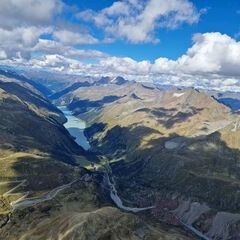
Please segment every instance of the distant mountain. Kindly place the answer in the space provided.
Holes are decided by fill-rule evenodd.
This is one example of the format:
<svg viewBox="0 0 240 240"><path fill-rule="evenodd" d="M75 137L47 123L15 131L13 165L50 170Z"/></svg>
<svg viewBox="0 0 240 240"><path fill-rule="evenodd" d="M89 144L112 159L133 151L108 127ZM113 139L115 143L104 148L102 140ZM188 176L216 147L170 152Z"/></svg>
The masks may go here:
<svg viewBox="0 0 240 240"><path fill-rule="evenodd" d="M128 80L127 80L122 77L119 76L115 78L110 82L118 85L120 85L124 84L128 82Z"/></svg>
<svg viewBox="0 0 240 240"><path fill-rule="evenodd" d="M55 93L60 92L75 83L80 82L87 82L91 83L97 80L97 78L90 76L77 75L71 74L67 74L55 72L43 71L38 71L34 69L35 70L31 70L27 71L26 69L23 73L29 78L32 79L36 82L42 84L52 91L52 93Z"/></svg>
<svg viewBox="0 0 240 240"><path fill-rule="evenodd" d="M124 84L128 82L129 81L120 76L116 76L118 77L103 77L96 81L95 81L93 85L98 85L96 86L100 85L113 84L120 85Z"/></svg>
<svg viewBox="0 0 240 240"><path fill-rule="evenodd" d="M68 98L64 97L73 94L74 94L74 92L81 88L95 86L104 86L109 84L114 85L122 85L128 83L129 81L119 76L115 78L107 77L103 77L99 79L90 81L80 81L80 78L79 81L69 85L69 86L62 90L53 94L49 97L52 100L54 100L60 104L61 99L64 98L65 100Z"/></svg>
<svg viewBox="0 0 240 240"><path fill-rule="evenodd" d="M234 111L240 110L240 93L236 92L232 92L226 91L228 92L222 92L211 90L202 90L211 96L213 96L221 103L229 107Z"/></svg>
<svg viewBox="0 0 240 240"><path fill-rule="evenodd" d="M55 100L63 96L64 96L64 95L76 90L81 87L87 87L91 85L89 82L78 82L74 83L70 86L59 92L53 94L49 97L51 100Z"/></svg>
<svg viewBox="0 0 240 240"><path fill-rule="evenodd" d="M19 73L11 69L1 69L1 66L0 68L0 75L5 76L8 78L16 78L24 83L27 83L33 87L44 95L46 96L51 95L51 91L46 87L44 86L40 83L38 83L24 76L24 74Z"/></svg>

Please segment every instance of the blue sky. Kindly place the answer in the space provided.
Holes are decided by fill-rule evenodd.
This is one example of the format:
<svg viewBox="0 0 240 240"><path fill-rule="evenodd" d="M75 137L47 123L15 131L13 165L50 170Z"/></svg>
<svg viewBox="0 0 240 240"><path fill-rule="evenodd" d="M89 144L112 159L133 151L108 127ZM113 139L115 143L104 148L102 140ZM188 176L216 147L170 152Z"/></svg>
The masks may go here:
<svg viewBox="0 0 240 240"><path fill-rule="evenodd" d="M98 44L82 46L80 47L87 49L97 49L101 51L106 52L112 55L121 56L128 56L139 61L140 60L148 59L152 61L161 56L172 59L176 59L186 52L186 50L192 45L192 37L194 33L217 32L224 33L234 38L240 31L240 4L239 0L194 0L193 3L199 11L203 10L207 11L201 15L199 22L191 25L185 24L173 30L167 29L161 29L157 30L156 35L160 38L160 43L155 44L151 43L147 43L133 44L123 40L119 40L111 44ZM71 0L64 0L69 5L77 7L80 11L91 9L98 11L112 5L114 1L110 0L104 0L100 1L92 0L83 0L79 1ZM97 29L93 29L93 33L97 36L102 35ZM69 20L74 22L71 15L70 15Z"/></svg>
<svg viewBox="0 0 240 240"><path fill-rule="evenodd" d="M138 81L158 82L162 84L234 91L240 91L240 0L103 0L10 0L0 0L0 64L59 72L97 77L106 76L120 76Z"/></svg>

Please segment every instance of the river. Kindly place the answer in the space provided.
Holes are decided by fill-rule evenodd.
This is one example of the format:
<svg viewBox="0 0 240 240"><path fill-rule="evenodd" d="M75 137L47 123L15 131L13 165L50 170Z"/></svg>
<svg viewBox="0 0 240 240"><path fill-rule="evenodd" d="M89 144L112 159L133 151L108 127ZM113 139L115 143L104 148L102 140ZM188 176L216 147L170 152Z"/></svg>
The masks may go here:
<svg viewBox="0 0 240 240"><path fill-rule="evenodd" d="M119 208L126 211L131 212L137 213L138 212L148 210L154 208L155 208L155 206L151 206L142 208L130 207L124 206L122 201L118 194L118 193L114 184L113 181L111 183L108 173L106 173L106 180L108 185L110 189L110 196L112 200L118 208Z"/></svg>

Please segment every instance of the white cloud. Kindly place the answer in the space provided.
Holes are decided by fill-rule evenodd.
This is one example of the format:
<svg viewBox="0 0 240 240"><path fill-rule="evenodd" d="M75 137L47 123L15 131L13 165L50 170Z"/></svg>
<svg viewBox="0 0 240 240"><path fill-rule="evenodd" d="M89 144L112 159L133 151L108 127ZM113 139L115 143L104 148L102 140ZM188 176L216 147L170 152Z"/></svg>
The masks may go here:
<svg viewBox="0 0 240 240"><path fill-rule="evenodd" d="M30 61L30 64L34 66L35 67L42 68L46 68L57 71L67 71L70 69L76 69L80 67L83 64L78 61L73 59L67 58L63 56L55 54L52 55L47 55L43 56L38 59L34 59Z"/></svg>
<svg viewBox="0 0 240 240"><path fill-rule="evenodd" d="M174 73L197 74L217 74L227 76L240 76L240 42L239 42L225 34L215 32L213 33L196 34L193 38L193 46L189 48L186 54L185 54L175 61L170 60L165 58L160 58L156 60L153 66L153 71L157 73L165 73L170 71Z"/></svg>
<svg viewBox="0 0 240 240"><path fill-rule="evenodd" d="M240 91L240 43L226 35L218 33L207 33L195 35L193 39L193 46L182 56L176 60L172 60L165 58L158 58L152 63L148 61L136 61L127 57L122 58L104 55L96 63L88 64L72 58L76 54L66 54L59 52L63 55L51 54L50 50L45 49L44 51L49 53L48 55L31 61L31 66L49 68L53 70L85 75L98 76L106 75L113 76L121 75L129 79L139 81L150 81L179 86L192 86L202 88L209 88L223 90ZM42 44L50 45L59 43L51 42L47 43L46 40L42 40ZM83 56L89 54L86 52L82 52ZM67 52L64 48L63 52Z"/></svg>
<svg viewBox="0 0 240 240"><path fill-rule="evenodd" d="M89 34L88 33L74 32L67 30L63 30L65 29L61 30L54 31L53 35L55 39L56 39L60 42L66 45L70 45L85 44L94 44L98 43L98 40Z"/></svg>
<svg viewBox="0 0 240 240"><path fill-rule="evenodd" d="M87 58L98 59L107 57L108 55L100 51L94 50L84 50L75 48L70 46L66 46L59 42L52 40L40 39L38 43L33 49L33 51L38 52L40 52L48 55L48 54L52 55L56 54L65 56L66 57L72 57Z"/></svg>
<svg viewBox="0 0 240 240"><path fill-rule="evenodd" d="M10 29L21 26L35 25L39 25L48 24L52 19L54 15L58 14L61 10L63 5L60 0L0 0L0 27L5 28L10 28Z"/></svg>
<svg viewBox="0 0 240 240"><path fill-rule="evenodd" d="M4 50L0 50L0 60L4 60L7 59L7 55L5 51Z"/></svg>
<svg viewBox="0 0 240 240"><path fill-rule="evenodd" d="M0 28L0 51L4 52L8 59L14 58L17 56L24 58L30 58L32 53L36 52L36 51L44 53L57 54L61 54L67 56L72 56L90 58L101 58L107 55L97 50L81 50L77 48L72 47L71 45L80 44L88 44L93 43L98 41L89 35L71 32L63 30L62 31L54 32L54 36L59 36L55 40L50 40L40 39L41 35L46 34L52 34L54 30L50 27L38 27L32 26L30 27L18 27L11 30L5 29ZM66 32L66 36L63 36L65 33Z"/></svg>
<svg viewBox="0 0 240 240"><path fill-rule="evenodd" d="M182 56L179 60L179 64L183 66L184 70L191 72L205 72L216 73L226 75L240 75L240 42L238 42L234 39L225 34L217 33L206 33L204 34L199 34L195 35L194 39L194 43L193 47L188 50L187 55Z"/></svg>
<svg viewBox="0 0 240 240"><path fill-rule="evenodd" d="M114 73L117 73L121 75L132 75L136 77L136 76L143 75L148 75L151 65L152 64L148 61L142 61L138 62L132 59L127 57L123 58L113 57L110 57L103 59L100 61L98 65L100 66L103 71L103 73L107 73L111 75Z"/></svg>
<svg viewBox="0 0 240 240"><path fill-rule="evenodd" d="M72 27L73 24L65 23L56 21L57 17L60 17L61 12L65 6L61 0L0 0L0 59L10 58L9 59L23 58L30 59L34 51L44 48L49 52L51 48L51 54L55 54L64 50L66 50L66 55L74 55L78 57L92 53L94 56L103 54L97 51L85 51L75 50L70 46L77 44L88 44L97 43L97 39L96 39L86 32L72 31L65 29L67 27ZM47 34L55 39L62 44L52 43L52 46L42 46L44 45L40 38L43 34ZM75 27L75 31L81 29Z"/></svg>
<svg viewBox="0 0 240 240"><path fill-rule="evenodd" d="M197 11L192 3L187 0L150 0L146 1L138 0L127 0L119 2L121 1L114 2L111 6L96 12L89 10L79 13L78 17L86 21L93 21L97 26L101 28L112 37L118 38L122 38L134 43L145 42L156 42L160 40L155 37L155 31L160 28L175 28L181 24L184 23L192 24L198 22L200 14Z"/></svg>
<svg viewBox="0 0 240 240"><path fill-rule="evenodd" d="M0 0L0 57L1 63L35 67L70 73L97 76L107 75L114 76L121 75L129 79L140 81L157 81L163 84L209 88L214 88L224 90L240 90L240 42L227 35L219 33L212 33L196 34L193 39L193 45L181 56L176 60L160 57L153 62L147 61L137 61L127 57L120 57L110 56L100 51L79 49L76 45L87 44L94 44L100 41L91 35L85 27L60 21L55 21L57 16L61 18L60 14L64 5L61 0ZM106 34L103 38L103 43L110 43L116 39L125 39L133 43L148 42L155 42L159 40L155 33L160 28L175 28L184 23L191 24L196 23L199 19L201 12L197 12L193 4L188 0L123 0L114 2L111 6L96 12L89 10L79 13L78 17L83 18L87 21L93 21L97 27L101 28ZM50 35L50 40L41 39L44 34Z"/></svg>
<svg viewBox="0 0 240 240"><path fill-rule="evenodd" d="M50 31L50 28L25 27L18 27L11 30L8 30L0 28L0 51L5 52L5 54L8 58L12 58L18 56L20 56L24 58L30 58L32 48L37 44L41 35Z"/></svg>
<svg viewBox="0 0 240 240"><path fill-rule="evenodd" d="M160 81L164 81L169 84L187 86L194 86L206 88L213 88L225 90L240 91L240 42L239 42L227 35L216 32L212 33L196 34L193 39L193 46L188 49L187 53L182 56L175 61L164 58L157 59L152 66L151 74Z"/></svg>
<svg viewBox="0 0 240 240"><path fill-rule="evenodd" d="M30 59L33 47L39 42L39 38L42 34L51 33L52 29L51 22L54 16L60 12L63 5L60 0L0 0L0 46L1 58L7 58L11 59L16 58L25 58Z"/></svg>

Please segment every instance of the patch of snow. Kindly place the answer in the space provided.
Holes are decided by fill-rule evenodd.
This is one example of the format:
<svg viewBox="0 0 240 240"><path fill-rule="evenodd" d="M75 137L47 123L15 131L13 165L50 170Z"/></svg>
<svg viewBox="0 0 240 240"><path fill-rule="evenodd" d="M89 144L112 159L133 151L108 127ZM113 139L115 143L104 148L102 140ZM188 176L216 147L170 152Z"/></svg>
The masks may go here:
<svg viewBox="0 0 240 240"><path fill-rule="evenodd" d="M174 138L165 142L165 144L164 144L166 149L170 150L175 149L179 147L183 146L184 142L184 138L182 137L177 137L175 138Z"/></svg>
<svg viewBox="0 0 240 240"><path fill-rule="evenodd" d="M166 142L165 143L165 148L170 150L173 149L177 148L179 145L180 144L172 141L168 141Z"/></svg>
<svg viewBox="0 0 240 240"><path fill-rule="evenodd" d="M173 96L176 97L180 97L184 95L186 93L174 93Z"/></svg>

